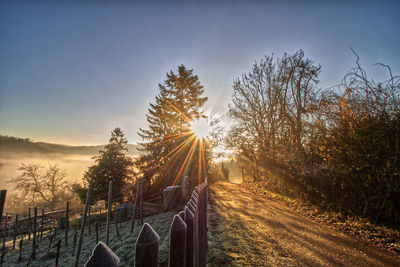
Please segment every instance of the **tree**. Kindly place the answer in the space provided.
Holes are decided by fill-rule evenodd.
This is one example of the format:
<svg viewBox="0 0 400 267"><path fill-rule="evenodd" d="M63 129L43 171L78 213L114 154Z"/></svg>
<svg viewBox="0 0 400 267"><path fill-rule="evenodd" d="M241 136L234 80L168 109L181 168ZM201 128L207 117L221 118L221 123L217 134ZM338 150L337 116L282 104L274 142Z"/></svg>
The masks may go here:
<svg viewBox="0 0 400 267"><path fill-rule="evenodd" d="M386 221L391 217L394 225L398 224L395 219L400 212L399 208L400 204L399 198L400 194L399 172L400 166L399 156L400 92L400 76L393 76L389 67L385 65L377 64L388 69L389 79L385 81L377 82L369 78L359 63L358 55L356 54L358 65L346 74L342 83L336 90L327 92L321 100L316 115L315 127L317 135L316 142L318 152L324 160L326 167L329 171L331 186L322 192L328 195L334 186L336 194L330 197L331 202L335 202L354 213L373 218L377 223L379 216L386 215Z"/></svg>
<svg viewBox="0 0 400 267"><path fill-rule="evenodd" d="M115 128L111 133L111 137L108 144L103 148L105 149L99 151L100 155L94 157L96 164L91 166L85 173L83 178L84 184L84 188L77 185L74 186L74 190L84 202L85 195L82 193L86 190L90 180L93 180L92 200L96 201L103 200L107 202L109 180L113 182L112 189L113 200L117 202L122 202L124 195L124 188L127 184L129 176L131 172L132 163L132 159L124 154L124 152L128 151L127 146L128 142L120 128Z"/></svg>
<svg viewBox="0 0 400 267"><path fill-rule="evenodd" d="M202 113L201 108L207 99L206 97L201 97L204 91L202 86L199 81L198 76L193 74L193 70L187 69L182 65L178 67L178 74L171 71L167 74L167 78L163 84L159 84L159 93L155 98L155 103L150 105L147 116L147 120L149 124L149 129L140 129L139 134L143 139L141 150L145 153L136 162L136 166L140 169L144 176L154 187L159 189L169 185L178 183L181 178L186 175L195 177L202 172L204 175L204 162L208 160L207 151L207 144L196 137L190 129L191 124L194 120L207 117Z"/></svg>
<svg viewBox="0 0 400 267"><path fill-rule="evenodd" d="M305 152L304 143L308 140L309 122L307 117L311 112L311 108L316 101L318 77L321 67L305 57L304 51L300 50L291 55L284 54L282 58L274 59L273 55L269 56L254 64L251 71L234 80L232 103L229 107L229 115L236 122L228 135L227 143L229 148L240 152L251 164L251 173L254 179L259 179L260 174L258 167L262 161L270 160L286 162L304 159Z"/></svg>
<svg viewBox="0 0 400 267"><path fill-rule="evenodd" d="M61 170L57 164L49 164L48 170L44 173L40 172L43 166L34 163L26 164L23 163L18 169L22 173L15 179L10 180L7 182L15 184L15 189L22 193L21 195L34 202L41 200L45 202L50 209L54 209L59 201L67 200L67 193L71 191L71 186L65 179L66 177L65 170Z"/></svg>

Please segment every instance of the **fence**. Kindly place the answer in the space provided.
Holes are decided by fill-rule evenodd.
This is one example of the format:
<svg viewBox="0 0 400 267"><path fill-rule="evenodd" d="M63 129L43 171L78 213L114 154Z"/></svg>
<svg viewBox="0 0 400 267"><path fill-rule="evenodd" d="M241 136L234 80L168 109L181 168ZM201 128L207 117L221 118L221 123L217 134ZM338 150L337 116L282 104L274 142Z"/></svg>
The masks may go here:
<svg viewBox="0 0 400 267"><path fill-rule="evenodd" d="M80 247L83 241L85 229L88 225L90 235L90 224L95 224L97 246L88 261L87 266L106 255L106 259L110 261L109 266L116 266L118 257L108 248L109 234L108 234L111 222L111 213L114 209L114 225L119 236L117 223L119 219L124 220L131 220L131 233L136 219L141 222L142 228L136 242L136 266L152 266L156 266L158 261L158 235L148 223L143 224L143 218L162 212L161 194L143 197L143 183L139 182L135 196L135 203L130 202L124 207L117 207L113 209L112 204L117 198L111 196L112 189L112 183L109 184L109 196L111 200L106 210L97 212L93 209L90 213L90 188L87 193L85 209L79 209L71 210L67 201L65 210L44 212L44 209L30 208L27 217L20 217L16 214L10 213L4 215L5 219L0 228L0 232L3 245L0 263L3 267L3 260L8 252L19 248L19 254L18 263L27 258L27 266L36 258L37 250L43 239L49 240L48 244L46 255L50 255L52 247L57 249L55 261L57 266L61 246L73 246L72 254L75 258L75 267L80 261ZM191 184L184 184L184 195L186 203L184 210L174 217L170 229L170 266L204 266L206 257L207 182L193 188ZM69 219L77 215L81 216L74 221L81 224L80 235L75 229L74 233L69 233L70 227ZM99 229L102 225L106 227L106 244L99 242L98 233ZM23 246L25 251L30 250L29 258L21 257ZM6 241L9 236L13 245L6 247ZM64 230L60 233L59 228L60 221ZM25 240L31 240L30 244L26 244ZM67 240L73 236L73 242ZM122 219L121 213L125 214ZM153 265L148 264L154 261ZM14 219L9 222L9 218Z"/></svg>
<svg viewBox="0 0 400 267"><path fill-rule="evenodd" d="M206 265L207 247L207 223L208 187L206 178L205 182L195 187L183 210L178 214L174 216L170 229L170 239L169 266L183 267L188 266L202 267ZM144 223L136 241L135 256L135 267L154 266L158 266L158 255L159 237L149 223ZM89 267L96 266L118 266L119 262L118 256L102 242L99 242L94 249L92 254L87 262L85 266Z"/></svg>

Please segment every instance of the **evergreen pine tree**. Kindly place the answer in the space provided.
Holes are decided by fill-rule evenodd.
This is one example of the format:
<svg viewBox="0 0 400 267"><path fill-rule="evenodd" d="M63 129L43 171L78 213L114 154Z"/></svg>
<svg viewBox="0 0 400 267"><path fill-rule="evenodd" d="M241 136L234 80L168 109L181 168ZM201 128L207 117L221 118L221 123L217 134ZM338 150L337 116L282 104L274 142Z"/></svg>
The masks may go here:
<svg viewBox="0 0 400 267"><path fill-rule="evenodd" d="M103 148L105 149L99 151L100 155L95 157L96 164L91 166L85 173L83 178L86 188L90 180L94 180L91 200L95 201L104 200L107 202L108 192L108 182L112 180L112 191L113 201L120 202L123 200L124 193L123 191L126 185L127 179L132 166L132 159L124 154L128 151L127 146L128 142L120 128L115 128L111 133L111 137L108 144ZM78 193L79 197L84 201L86 190L75 185L74 191Z"/></svg>
<svg viewBox="0 0 400 267"><path fill-rule="evenodd" d="M137 166L141 171L146 179L152 184L152 189L160 189L166 186L180 183L183 176L188 175L197 177L198 170L199 148L199 142L190 130L190 126L191 122L197 119L206 117L202 114L201 108L207 99L206 97L201 97L204 91L202 86L199 81L198 76L193 74L193 70L186 69L183 65L178 67L178 74L171 71L167 74L167 78L163 84L159 84L159 93L155 98L155 103L150 105L147 116L147 120L149 124L149 129L140 129L138 134L144 139L141 150L145 153L137 160Z"/></svg>

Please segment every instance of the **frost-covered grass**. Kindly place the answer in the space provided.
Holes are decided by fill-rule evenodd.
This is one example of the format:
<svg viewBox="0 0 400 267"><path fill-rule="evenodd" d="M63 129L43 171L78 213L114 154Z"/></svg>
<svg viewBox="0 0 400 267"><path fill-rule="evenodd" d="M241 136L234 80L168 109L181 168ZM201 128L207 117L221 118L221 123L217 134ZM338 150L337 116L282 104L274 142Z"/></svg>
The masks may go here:
<svg viewBox="0 0 400 267"><path fill-rule="evenodd" d="M49 244L49 238L44 238L39 242L39 246L36 250L36 259L31 261L30 266L54 266L56 255L56 245L59 239L62 239L59 262L59 266L73 266L75 261L75 254L73 254L73 238L75 230L70 229L69 234L68 246L65 246L65 234L64 230L59 230L48 255L47 251ZM114 221L110 227L110 247L115 254L120 258L120 266L133 266L135 255L135 244L142 225L138 225L136 220L133 233L130 233L130 221L124 221L120 228L118 222L120 237L117 236ZM159 245L159 260L160 266L166 266L168 263L169 243L169 239L168 235L173 216L179 212L182 208L177 208L176 210L144 218L144 222L149 223L158 234L160 238ZM19 240L15 250L10 250L4 257L4 261L3 266L26 266L26 265L31 254L32 242L24 239L22 254L22 260L18 263L19 251ZM82 249L80 255L80 262L79 266L83 266L91 254L92 250L96 244L95 226L91 225L91 234L88 233L88 229L86 226ZM105 223L104 221L99 232L99 241L105 242L106 238ZM7 243L8 247L12 248L12 241Z"/></svg>

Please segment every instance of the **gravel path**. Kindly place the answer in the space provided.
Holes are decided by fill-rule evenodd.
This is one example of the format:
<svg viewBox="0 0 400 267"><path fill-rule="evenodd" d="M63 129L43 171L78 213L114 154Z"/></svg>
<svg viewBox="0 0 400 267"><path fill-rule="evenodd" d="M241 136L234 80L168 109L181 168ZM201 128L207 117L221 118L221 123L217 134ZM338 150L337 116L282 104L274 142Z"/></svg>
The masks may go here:
<svg viewBox="0 0 400 267"><path fill-rule="evenodd" d="M225 183L218 183L210 186L210 201L208 213L209 219L209 253L208 266L346 266L400 266L400 258L383 249L353 238L330 228L326 225L315 221L296 212L281 204L266 198L259 194L255 194L237 184Z"/></svg>

